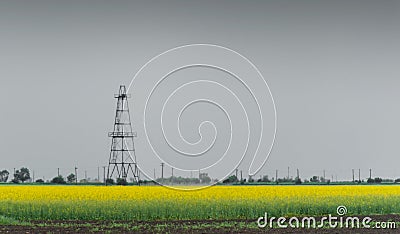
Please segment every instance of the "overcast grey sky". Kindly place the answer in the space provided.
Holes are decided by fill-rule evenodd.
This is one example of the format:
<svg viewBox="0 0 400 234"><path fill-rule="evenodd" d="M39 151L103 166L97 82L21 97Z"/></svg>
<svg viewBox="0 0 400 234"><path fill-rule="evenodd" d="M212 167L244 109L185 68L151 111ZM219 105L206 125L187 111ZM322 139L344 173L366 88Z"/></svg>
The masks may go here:
<svg viewBox="0 0 400 234"><path fill-rule="evenodd" d="M298 167L303 178L321 174L324 168L329 179L333 175L341 179L351 179L351 168L361 168L363 178L367 177L369 168L373 168L373 176L399 178L400 151L399 147L400 117L399 101L400 1L173 1L13 1L0 1L0 160L0 169L26 166L35 170L36 177L54 177L59 166L63 175L72 172L75 165L79 168L81 178L86 169L90 177L97 177L97 167L108 163L110 143L106 133L112 129L115 106L113 95L121 84L128 84L140 67L157 54L177 46L195 43L209 43L229 47L248 57L259 69L267 81L275 98L278 117L278 131L274 148L266 164L260 173L274 176L276 168L282 177L290 166L292 177ZM139 164L146 164L145 152L138 156Z"/></svg>

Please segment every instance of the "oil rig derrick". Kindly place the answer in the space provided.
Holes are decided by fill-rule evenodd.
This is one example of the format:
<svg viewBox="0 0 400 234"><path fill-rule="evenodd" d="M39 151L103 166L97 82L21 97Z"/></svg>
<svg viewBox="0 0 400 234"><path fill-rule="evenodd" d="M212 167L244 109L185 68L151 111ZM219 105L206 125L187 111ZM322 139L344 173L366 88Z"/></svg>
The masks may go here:
<svg viewBox="0 0 400 234"><path fill-rule="evenodd" d="M117 104L113 131L108 133L108 135L111 139L111 146L107 174L107 182L114 178L117 179L127 181L128 176L133 179L135 183L139 184L139 172L136 159L134 139L137 135L136 132L132 132L132 127L129 110L128 99L130 95L126 93L126 87L122 84L119 89L119 93L114 96L117 100Z"/></svg>

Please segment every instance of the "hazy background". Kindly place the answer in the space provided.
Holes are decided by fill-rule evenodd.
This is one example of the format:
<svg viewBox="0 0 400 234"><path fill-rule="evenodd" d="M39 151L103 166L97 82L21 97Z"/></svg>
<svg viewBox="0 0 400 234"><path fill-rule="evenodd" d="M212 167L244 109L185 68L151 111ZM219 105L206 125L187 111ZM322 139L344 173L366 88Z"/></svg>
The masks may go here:
<svg viewBox="0 0 400 234"><path fill-rule="evenodd" d="M295 176L295 169L299 168L302 179L321 174L325 168L327 178L351 179L351 169L361 168L363 178L368 177L368 169L372 168L374 176L400 178L399 155L400 111L399 107L400 1L192 1L12 1L0 1L0 168L11 170L25 166L35 171L35 177L51 178L56 175L58 166L62 175L70 174L77 165L80 179L86 170L89 177L97 177L97 167L108 164L110 141L106 133L112 129L115 107L114 95L121 83L128 84L137 70L152 57L168 49L181 45L195 43L209 43L221 45L234 49L252 60L264 75L275 98L278 116L278 132L275 146L266 165L260 173L273 177L277 168L280 176L287 175L287 166L291 171L291 176ZM138 163L146 163L146 157L138 155Z"/></svg>

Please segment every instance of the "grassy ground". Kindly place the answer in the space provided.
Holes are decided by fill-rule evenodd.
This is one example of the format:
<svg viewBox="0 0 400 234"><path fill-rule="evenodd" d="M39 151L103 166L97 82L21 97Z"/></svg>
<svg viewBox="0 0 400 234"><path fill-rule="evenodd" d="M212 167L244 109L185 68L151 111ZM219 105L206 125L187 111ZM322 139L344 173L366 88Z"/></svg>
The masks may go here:
<svg viewBox="0 0 400 234"><path fill-rule="evenodd" d="M1 217L2 222L0 225L0 233L28 233L32 232L37 233L125 233L215 233L398 233L400 229L365 229L343 228L326 228L328 227L314 229L304 228L294 229L296 228L278 228L275 222L274 228L259 228L254 220L231 220L227 221L221 220L189 220L167 221L76 221L70 221L62 220L21 222L11 218L4 217ZM370 216L374 221L394 221L400 228L400 215L382 215L378 216Z"/></svg>

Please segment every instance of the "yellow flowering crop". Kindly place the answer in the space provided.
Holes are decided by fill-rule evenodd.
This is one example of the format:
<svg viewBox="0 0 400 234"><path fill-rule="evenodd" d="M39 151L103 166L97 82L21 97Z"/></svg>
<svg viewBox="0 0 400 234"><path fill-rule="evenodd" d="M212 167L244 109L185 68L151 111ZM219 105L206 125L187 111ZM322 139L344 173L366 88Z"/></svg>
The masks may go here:
<svg viewBox="0 0 400 234"><path fill-rule="evenodd" d="M349 213L356 214L377 214L400 213L400 186L364 186L360 185L328 186L216 186L197 191L178 191L158 186L34 186L9 186L0 186L0 215L8 216L26 220L33 219L50 219L125 220L185 219L234 219L238 218L249 219L254 219L266 212L276 216L281 215L322 215L336 212L336 206L345 205Z"/></svg>

